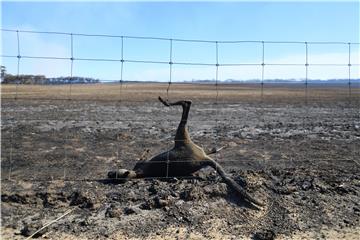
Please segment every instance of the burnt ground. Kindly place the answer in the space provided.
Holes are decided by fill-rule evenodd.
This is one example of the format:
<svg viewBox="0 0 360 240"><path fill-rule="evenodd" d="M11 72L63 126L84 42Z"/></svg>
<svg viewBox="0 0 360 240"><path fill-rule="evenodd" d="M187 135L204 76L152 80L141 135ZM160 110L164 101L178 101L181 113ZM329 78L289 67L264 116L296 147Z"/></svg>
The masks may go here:
<svg viewBox="0 0 360 240"><path fill-rule="evenodd" d="M219 104L214 104L214 99L194 99L190 114L189 126L193 141L205 148L226 146L215 158L229 174L254 196L266 203L264 208L257 210L245 203L210 169L201 170L194 178L148 179L135 180L122 183L109 183L103 180L108 170L119 168L132 168L144 150L150 149L150 154L155 154L171 147L174 134L181 112L178 108L164 108L157 100L120 102L116 101L78 100L69 101L37 99L2 100L1 183L1 215L2 239L23 239L48 222L53 220L69 210L73 211L38 234L37 238L56 239L257 239L357 239L360 233L360 162L359 158L360 138L359 102L336 98L332 95L323 99L315 98L307 103L303 101L292 101L289 93L289 99L265 98L263 102L233 98L220 99Z"/></svg>

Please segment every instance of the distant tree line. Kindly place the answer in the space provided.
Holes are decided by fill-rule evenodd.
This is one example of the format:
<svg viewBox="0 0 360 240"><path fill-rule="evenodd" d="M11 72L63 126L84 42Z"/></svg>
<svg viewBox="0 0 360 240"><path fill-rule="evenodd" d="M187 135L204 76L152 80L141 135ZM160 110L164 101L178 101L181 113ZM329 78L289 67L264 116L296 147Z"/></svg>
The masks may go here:
<svg viewBox="0 0 360 240"><path fill-rule="evenodd" d="M94 83L98 83L101 82L97 79L82 77L65 77L47 78L43 75L20 75L18 76L9 74L5 74L3 79L2 80L2 84L55 84L85 84Z"/></svg>
<svg viewBox="0 0 360 240"><path fill-rule="evenodd" d="M48 78L44 75L36 75L24 74L17 76L18 75L7 74L6 72L6 68L3 66L1 66L1 83L4 84L71 84L82 84L95 83L99 83L100 81L101 80L92 78L84 77L68 77L70 76L64 77Z"/></svg>

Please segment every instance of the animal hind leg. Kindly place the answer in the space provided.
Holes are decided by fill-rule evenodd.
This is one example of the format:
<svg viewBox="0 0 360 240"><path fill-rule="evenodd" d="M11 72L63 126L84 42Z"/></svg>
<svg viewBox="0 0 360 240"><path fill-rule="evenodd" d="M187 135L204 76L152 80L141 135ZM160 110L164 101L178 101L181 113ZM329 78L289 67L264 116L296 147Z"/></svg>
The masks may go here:
<svg viewBox="0 0 360 240"><path fill-rule="evenodd" d="M232 188L242 197L248 202L252 204L256 207L257 206L265 206L265 204L250 195L238 184L230 177L228 176L224 170L221 165L219 165L216 161L209 157L207 157L206 161L203 161L203 167L208 166L209 166L216 170L218 173L228 185Z"/></svg>
<svg viewBox="0 0 360 240"><path fill-rule="evenodd" d="M159 97L159 101L163 103L164 105L169 107L172 106L178 105L182 106L183 110L181 120L177 129L175 137L175 147L183 145L190 142L192 140L191 139L186 126L190 109L191 103L193 103L189 100L184 100L171 103L162 99L163 98Z"/></svg>

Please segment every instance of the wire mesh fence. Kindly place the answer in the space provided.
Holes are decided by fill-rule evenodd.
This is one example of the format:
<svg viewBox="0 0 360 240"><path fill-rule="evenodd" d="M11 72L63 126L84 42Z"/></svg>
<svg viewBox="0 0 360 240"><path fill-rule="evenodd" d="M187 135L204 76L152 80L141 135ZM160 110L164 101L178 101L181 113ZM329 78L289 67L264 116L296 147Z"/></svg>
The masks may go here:
<svg viewBox="0 0 360 240"><path fill-rule="evenodd" d="M154 107L152 102L159 95L166 96L167 100L186 98L196 99L200 107L194 111L200 115L190 120L195 126L189 129L195 131L194 139L205 144L205 148L219 148L227 144L227 137L240 136L240 139L248 139L246 133L258 136L257 143L264 153L269 152L268 146L262 143L270 140L261 138L262 134L258 128L265 129L267 124L294 114L296 120L288 118L288 126L294 132L293 136L302 136L302 140L295 142L301 144L315 128L311 124L314 119L319 120L319 107L326 110L322 115L327 122L334 118L345 119L351 126L350 132L356 131L360 121L357 109L359 105L359 62L354 58L352 49L358 48L360 43L338 42L262 41L216 41L92 34L1 29L3 33L16 33L16 52L7 51L0 56L4 59L15 60L17 81L12 85L2 85L3 110L2 115L2 165L3 179L21 179L30 178L24 173L35 156L45 160L35 168L43 169L43 178L30 177L31 180L47 180L52 179L93 181L100 179L86 172L82 174L81 166L85 165L95 157L99 162L90 168L101 168L118 164L121 158L135 159L136 153L127 154L124 146L137 143L136 148L147 148L146 143L160 150L160 144L171 148L175 122L179 121L180 113L172 115L169 111ZM36 60L47 61L64 61L68 63L69 81L61 85L26 85L21 83L22 66ZM299 163L313 159L321 159L325 162L351 162L358 165L357 137L349 133L348 151L352 154L343 156L334 154L335 158L320 156L303 148L302 154L289 152L287 158L281 157L282 143L293 144L289 141L275 142L285 134L270 131L266 132L271 135L279 154L269 158L278 158L277 164ZM22 47L22 34L43 35L67 39L69 53L56 55L49 51L47 55L28 54ZM114 64L119 70L117 79L112 79L111 83L79 84L74 74L77 66L82 69L91 64L90 68L99 64ZM140 72L143 65L156 65L165 66L166 82L132 83L134 79L126 78L127 69L136 69ZM90 54L78 55L79 44L89 38L110 39L117 51L97 57ZM343 69L348 81L335 84L323 84L311 81L310 72L316 68L319 72L324 67ZM338 46L346 49L346 59L331 59L323 62L313 59L309 49L325 45ZM195 68L206 69L212 77L211 81L183 83L174 79L179 68ZM256 155L250 158L244 158L220 152L213 155L216 161L231 166L235 163L265 165L269 157L264 155ZM229 83L222 81L221 76L229 68L238 68L236 75L243 71L244 67L254 69L257 75L256 81ZM267 74L277 68L289 68L300 69L303 74L298 81L285 82L281 81L267 81ZM301 56L293 61L285 59L275 61L267 57L267 52L275 51L273 47L292 46L303 50ZM134 50L132 43L138 41L160 42L164 50L163 57L142 55ZM254 50L259 57L252 62L240 55L230 59L225 58L221 51L229 51L243 45ZM189 58L185 51L193 51L197 48L184 48L193 44L205 44L205 59L200 57ZM335 110L326 104L326 100L334 100L334 95L341 103ZM171 130L163 130L165 134L156 133L156 126L164 125ZM102 157L96 156L99 146L107 148ZM122 135L122 139L107 134L115 129L122 130L114 135ZM250 108L254 102L257 106L256 111L245 111L241 108ZM241 114L251 114L245 125ZM44 129L52 133L52 138L43 136ZM167 170L172 162L169 158L164 163ZM249 126L254 119L258 119L257 127ZM42 127L24 127L24 123L37 125ZM154 140L141 141L149 137L154 132ZM287 97L279 111L278 106L282 104L282 97ZM14 173L14 165L21 169ZM293 124L298 118L301 124ZM335 137L333 141L343 143ZM46 167L56 169L47 171ZM337 112L338 108L343 108L341 112ZM124 138L124 132L130 136ZM99 113L99 109L106 110Z"/></svg>

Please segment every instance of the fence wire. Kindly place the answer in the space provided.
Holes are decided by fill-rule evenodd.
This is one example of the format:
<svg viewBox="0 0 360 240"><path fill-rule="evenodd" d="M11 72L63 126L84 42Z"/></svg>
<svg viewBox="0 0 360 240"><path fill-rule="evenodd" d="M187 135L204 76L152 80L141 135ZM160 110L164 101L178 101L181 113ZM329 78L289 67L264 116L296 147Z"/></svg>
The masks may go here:
<svg viewBox="0 0 360 240"><path fill-rule="evenodd" d="M171 87L173 83L173 65L192 66L206 66L215 68L214 99L215 120L207 119L206 121L215 122L215 128L213 132L214 145L215 149L219 148L220 115L219 92L219 73L222 67L237 66L258 66L261 70L261 77L259 83L260 88L261 114L262 122L266 122L264 115L264 88L266 76L266 66L299 66L305 68L304 85L304 98L306 106L308 105L309 96L308 92L309 76L309 66L342 66L347 67L348 85L348 98L351 103L352 91L351 74L353 66L360 66L360 63L351 63L351 52L352 46L358 46L360 43L350 42L330 42L274 41L227 41L171 38L116 35L58 32L17 30L9 29L1 29L2 32L12 32L16 33L17 45L17 53L12 55L6 54L1 54L1 58L17 59L17 67L16 73L17 79L14 98L9 98L16 100L25 100L29 99L34 100L51 100L92 101L95 99L77 99L73 93L74 76L74 63L79 61L100 62L118 62L120 67L119 80L119 97L118 102L120 107L126 100L123 93L124 83L131 80L124 78L124 73L127 63L169 65L169 72L167 86L165 91L166 99L170 101L172 96ZM70 62L70 79L68 93L67 97L63 98L34 98L20 97L19 89L21 68L21 59L65 60ZM58 56L50 56L28 55L22 54L21 49L21 33L39 34L46 35L63 35L69 37L70 47L70 53L68 57ZM92 38L96 37L120 39L121 45L121 51L118 58L90 58L79 57L74 54L74 39L79 36ZM168 61L164 61L126 58L124 54L125 45L123 40L134 40L132 39L152 40L161 41L165 44L169 44L169 56ZM207 43L215 46L215 58L213 62L204 62L174 61L174 56L173 51L175 42L203 43ZM242 62L228 63L219 61L219 54L221 46L235 44L244 44L246 43L255 43L260 45L261 51L261 62L257 63L246 63ZM267 44L279 44L277 45L290 44L303 45L305 49L305 58L303 63L274 63L266 62L266 48ZM330 45L328 44L348 46L348 63L309 63L309 45ZM63 140L64 149L63 176L62 180L67 181L84 181L80 179L70 179L67 174L68 148L74 139L67 135ZM14 151L14 126L15 122L11 122L10 150L9 169L8 179L12 180L12 170ZM168 154L166 162L166 178L174 178L169 176L169 171L170 159ZM120 158L120 142L118 141L116 153L117 159ZM308 120L306 116L309 116L308 107L306 107L306 113L303 120L304 126ZM34 118L25 118L17 120L28 120L43 121ZM124 119L120 121L142 121L138 119ZM356 160L342 159L345 161L353 161L357 164L359 164ZM237 160L222 160L222 162L233 162ZM96 181L100 179L85 179L85 181ZM215 160L218 161L218 151L215 154ZM105 99L96 99L95 103ZM179 159L177 162L186 162ZM96 121L96 119L90 119L90 121ZM72 121L69 118L64 120ZM3 141L8 138L2 138ZM185 178L180 176L176 178ZM254 160L247 160L251 162Z"/></svg>

